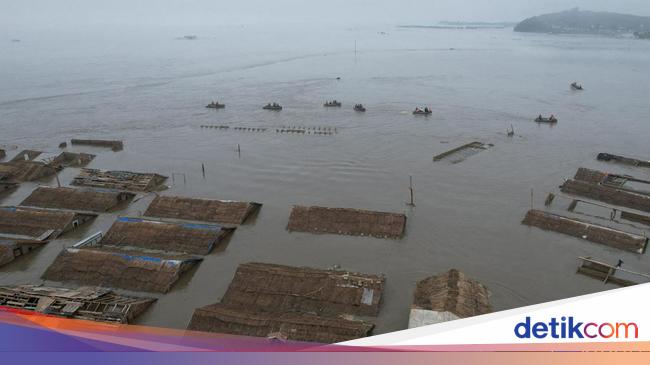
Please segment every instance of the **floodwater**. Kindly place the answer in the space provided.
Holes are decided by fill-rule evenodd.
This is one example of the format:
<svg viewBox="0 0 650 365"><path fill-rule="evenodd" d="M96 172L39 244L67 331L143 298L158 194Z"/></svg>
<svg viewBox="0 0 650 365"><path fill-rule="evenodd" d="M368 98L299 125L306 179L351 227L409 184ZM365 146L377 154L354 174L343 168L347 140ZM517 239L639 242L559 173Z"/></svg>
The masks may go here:
<svg viewBox="0 0 650 365"><path fill-rule="evenodd" d="M115 153L105 149L73 148L98 154L89 167L154 172L174 177L166 194L263 202L255 221L238 229L224 250L211 254L138 320L139 324L185 329L195 308L218 301L225 291L238 264L253 261L326 268L336 265L348 270L387 275L383 302L375 333L405 329L415 282L456 267L490 288L495 311L610 289L596 280L575 274L578 256L589 256L615 263L621 257L628 269L650 272L648 258L565 236L524 226L519 223L530 206L543 207L544 197L583 166L650 179L650 171L595 161L598 151L649 158L650 106L648 102L650 43L629 39L519 34L508 30L442 30L387 27L347 28L265 28L251 26L190 29L161 28L126 32L31 33L6 35L0 42L0 140L10 156L22 147L56 152L59 143L77 137L125 140L125 150ZM407 235L401 240L291 233L284 230L293 204L344 207L407 213ZM0 284L43 283L40 277L62 248L85 236L109 228L117 214L110 214L0 269ZM432 156L474 140L495 145L459 163L433 162ZM276 134L279 126L328 127L337 131L332 135ZM0 201L4 205L19 204L37 184L28 182ZM269 128L265 133L200 128L205 124ZM119 214L140 215L154 196L148 195ZM555 114L561 122L554 126L536 124L531 120L539 114ZM409 112L416 106L431 106L432 117L414 117ZM407 207L409 175L413 176L416 207ZM285 106L282 112L263 111L260 106L274 100ZM203 107L214 98L228 104L225 110L209 110ZM70 167L59 175L65 185L79 172ZM321 107L327 98L343 101L342 109ZM569 83L575 80L585 85L584 92L570 91ZM364 103L367 113L354 113L353 103ZM177 40L185 34L197 34L197 40ZM505 131L512 125L517 136L508 139ZM554 209L561 211L566 204L557 202Z"/></svg>

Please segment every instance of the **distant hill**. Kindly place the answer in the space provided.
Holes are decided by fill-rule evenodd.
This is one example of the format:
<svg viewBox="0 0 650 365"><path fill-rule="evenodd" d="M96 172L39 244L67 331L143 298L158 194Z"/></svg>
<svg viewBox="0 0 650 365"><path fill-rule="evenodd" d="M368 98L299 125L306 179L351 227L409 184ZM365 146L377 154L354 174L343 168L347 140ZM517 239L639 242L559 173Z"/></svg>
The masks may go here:
<svg viewBox="0 0 650 365"><path fill-rule="evenodd" d="M562 12L542 15L526 19L514 27L514 30L518 32L549 33L588 34L605 34L609 35L618 34L626 34L635 33L642 34L650 31L650 17L649 17L603 12L582 11L577 8Z"/></svg>

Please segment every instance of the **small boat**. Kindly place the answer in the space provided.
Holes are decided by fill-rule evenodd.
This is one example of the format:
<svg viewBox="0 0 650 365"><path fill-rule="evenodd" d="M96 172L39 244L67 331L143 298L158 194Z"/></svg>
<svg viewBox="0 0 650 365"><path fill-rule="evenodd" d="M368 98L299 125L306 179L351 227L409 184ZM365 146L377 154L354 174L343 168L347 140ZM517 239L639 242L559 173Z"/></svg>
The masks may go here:
<svg viewBox="0 0 650 365"><path fill-rule="evenodd" d="M354 110L358 112L365 112L366 110L366 108L361 104L357 104L354 106Z"/></svg>
<svg viewBox="0 0 650 365"><path fill-rule="evenodd" d="M539 116L534 120L534 121L538 123L557 123L558 121L558 119L553 116L546 118Z"/></svg>
<svg viewBox="0 0 650 365"><path fill-rule="evenodd" d="M262 108L266 110L271 110L278 111L282 110L282 106L277 103L269 103Z"/></svg>
<svg viewBox="0 0 650 365"><path fill-rule="evenodd" d="M340 107L342 106L341 102L336 101L338 100L332 100L334 101L329 101L323 104L324 107Z"/></svg>
<svg viewBox="0 0 650 365"><path fill-rule="evenodd" d="M426 107L422 109L418 107L413 111L412 115L430 115L432 114L432 110L427 107Z"/></svg>
<svg viewBox="0 0 650 365"><path fill-rule="evenodd" d="M574 90L583 90L583 89L582 85L578 84L577 82L573 82L571 85L571 88Z"/></svg>
<svg viewBox="0 0 650 365"><path fill-rule="evenodd" d="M225 104L222 104L218 102L212 102L205 107L207 108L217 109L221 109L225 108Z"/></svg>

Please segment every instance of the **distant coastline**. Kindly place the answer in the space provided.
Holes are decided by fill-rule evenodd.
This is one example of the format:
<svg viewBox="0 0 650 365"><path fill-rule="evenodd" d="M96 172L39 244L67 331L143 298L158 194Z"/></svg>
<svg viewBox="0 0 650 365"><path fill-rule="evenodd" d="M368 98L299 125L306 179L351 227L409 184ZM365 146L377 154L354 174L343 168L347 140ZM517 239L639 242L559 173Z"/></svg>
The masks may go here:
<svg viewBox="0 0 650 365"><path fill-rule="evenodd" d="M546 14L525 19L514 27L514 31L518 32L541 33L574 34L615 35L634 35L640 38L647 36L650 31L650 17L615 13L603 12L583 11L576 8L558 13Z"/></svg>
<svg viewBox="0 0 650 365"><path fill-rule="evenodd" d="M437 24L433 25L399 25L398 28L425 29L467 29L471 30L476 29L503 29L515 27L516 23L506 22L497 22L493 23L487 22L471 22L449 21L442 21Z"/></svg>

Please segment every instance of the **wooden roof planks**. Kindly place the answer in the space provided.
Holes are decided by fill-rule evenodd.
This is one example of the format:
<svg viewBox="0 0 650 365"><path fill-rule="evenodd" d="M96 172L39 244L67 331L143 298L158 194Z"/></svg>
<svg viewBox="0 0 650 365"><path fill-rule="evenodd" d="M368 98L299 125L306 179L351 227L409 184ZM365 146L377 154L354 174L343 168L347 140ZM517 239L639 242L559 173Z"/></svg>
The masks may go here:
<svg viewBox="0 0 650 365"><path fill-rule="evenodd" d="M119 295L107 289L91 288L84 288L72 289L25 285L21 286L0 286L0 307L58 316L68 318L115 323L129 323L149 307L156 300L151 298L141 298Z"/></svg>
<svg viewBox="0 0 650 365"><path fill-rule="evenodd" d="M645 251L648 241L647 237L634 234L607 227L597 225L566 217L538 210L529 210L522 223L526 225L557 232L584 239L593 242L624 250L641 254Z"/></svg>
<svg viewBox="0 0 650 365"><path fill-rule="evenodd" d="M645 212L650 212L650 196L626 190L622 190L618 188L610 187L578 180L567 180L560 188L562 192L604 202L610 204L633 209Z"/></svg>
<svg viewBox="0 0 650 365"><path fill-rule="evenodd" d="M191 198L167 196L157 196L150 205L144 215L152 217L168 218L188 220L208 222L224 224L242 224L261 207L261 204L252 202L242 202L204 199Z"/></svg>
<svg viewBox="0 0 650 365"><path fill-rule="evenodd" d="M125 171L108 171L93 169L88 169L84 168L81 172L72 182L73 185L82 186L131 191L140 192L150 192L159 189L168 177L152 173L141 173Z"/></svg>
<svg viewBox="0 0 650 365"><path fill-rule="evenodd" d="M98 147L105 147L110 148L114 151L118 151L123 149L123 142L118 140L104 140L82 139L72 139L71 142L72 145L82 145Z"/></svg>
<svg viewBox="0 0 650 365"><path fill-rule="evenodd" d="M619 163L633 166L638 167L650 167L650 161L646 160L642 160L634 158L616 155L611 154L607 153L599 153L596 158L600 161L611 161Z"/></svg>
<svg viewBox="0 0 650 365"><path fill-rule="evenodd" d="M341 208L335 208L294 206L289 219L287 230L292 231L315 233L326 233L359 236L370 236L380 238L393 238L395 239L403 237L406 223L406 216L402 214L370 211L364 210Z"/></svg>

